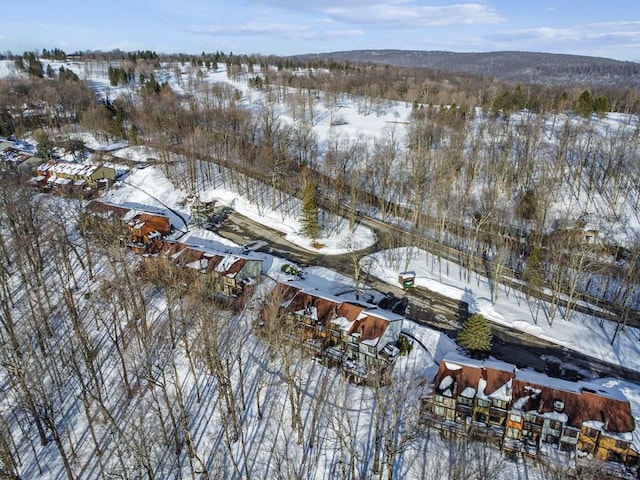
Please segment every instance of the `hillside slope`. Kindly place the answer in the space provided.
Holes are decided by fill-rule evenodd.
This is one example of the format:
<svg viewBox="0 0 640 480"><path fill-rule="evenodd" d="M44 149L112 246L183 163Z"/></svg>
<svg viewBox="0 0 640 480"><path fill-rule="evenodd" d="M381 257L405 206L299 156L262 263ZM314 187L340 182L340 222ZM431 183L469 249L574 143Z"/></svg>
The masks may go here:
<svg viewBox="0 0 640 480"><path fill-rule="evenodd" d="M481 53L458 53L441 51L379 50L355 50L305 55L301 57L345 60L361 62L368 62L402 67L425 68L456 72L464 72L504 80L525 83L536 83L550 85L594 85L633 88L640 88L640 63L624 62L606 58L558 54L508 51Z"/></svg>

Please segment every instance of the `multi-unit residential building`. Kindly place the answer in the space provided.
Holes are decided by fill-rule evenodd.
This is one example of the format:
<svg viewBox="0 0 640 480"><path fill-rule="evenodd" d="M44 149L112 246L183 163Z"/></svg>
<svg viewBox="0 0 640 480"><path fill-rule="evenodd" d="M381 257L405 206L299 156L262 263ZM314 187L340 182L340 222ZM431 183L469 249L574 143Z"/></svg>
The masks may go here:
<svg viewBox="0 0 640 480"><path fill-rule="evenodd" d="M246 287L257 282L260 277L262 269L262 260L245 255L217 252L206 248L193 246L178 242L164 241L158 252L147 256L147 261L154 261L154 259L162 259L169 260L178 266L192 269L208 276L209 281L208 285L213 293L217 293L232 297L240 297L245 291Z"/></svg>
<svg viewBox="0 0 640 480"><path fill-rule="evenodd" d="M629 402L619 390L583 381L575 382L553 378L540 373L517 369L514 365L491 360L474 360L449 353L440 364L433 386L433 392L423 400L423 418L426 423L441 430L446 434L467 435L493 440L506 450L532 455L564 454L578 463L596 460L635 466L638 460L638 450L633 444L634 421Z"/></svg>
<svg viewBox="0 0 640 480"><path fill-rule="evenodd" d="M4 170L6 168L15 173L26 173L31 172L36 165L42 162L42 158L34 155L34 152L30 151L26 151L18 147L18 144L12 141L4 140L0 139L0 159L3 160L3 165L0 164L0 170Z"/></svg>
<svg viewBox="0 0 640 480"><path fill-rule="evenodd" d="M62 193L70 193L74 191L80 191L87 188L95 189L98 188L105 188L115 180L116 172L114 168L105 165L87 164L82 164L70 162L61 162L51 161L39 165L36 170L36 176L32 181L38 186L49 186L57 190Z"/></svg>
<svg viewBox="0 0 640 480"><path fill-rule="evenodd" d="M154 247L159 248L163 238L171 233L172 229L170 218L165 213L144 210L102 201L93 201L88 205L86 210L88 217L100 224L97 228L106 230L107 223L111 233L117 232L118 238L122 243L139 253L144 253L149 249Z"/></svg>
<svg viewBox="0 0 640 480"><path fill-rule="evenodd" d="M136 251L142 253L156 240L161 240L171 232L171 223L169 217L163 214L147 212L135 210L130 210L123 218L127 225L129 237L129 246Z"/></svg>
<svg viewBox="0 0 640 480"><path fill-rule="evenodd" d="M372 305L346 301L340 298L310 288L288 288L289 297L282 305L281 314L291 321L295 335L309 348L322 356L327 362L339 364L347 374L351 375L355 380L364 381L384 378L384 374L388 373L398 354L397 343L401 332L403 317Z"/></svg>

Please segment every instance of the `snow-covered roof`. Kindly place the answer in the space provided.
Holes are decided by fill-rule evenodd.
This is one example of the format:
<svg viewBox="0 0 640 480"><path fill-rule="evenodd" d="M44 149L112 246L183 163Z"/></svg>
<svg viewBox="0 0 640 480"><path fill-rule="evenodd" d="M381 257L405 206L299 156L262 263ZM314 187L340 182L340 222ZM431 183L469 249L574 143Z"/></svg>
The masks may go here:
<svg viewBox="0 0 640 480"><path fill-rule="evenodd" d="M445 387L452 390L454 396L464 393L466 397L473 388L477 397L486 400L494 399L511 402L511 410L523 412L533 412L537 415L558 420L570 426L578 427L591 424L586 422L600 422L593 425L602 425L605 430L614 434L622 434L633 431L634 425L629 402L619 389L598 385L588 382L576 382L550 377L544 374L525 370L516 370L512 365L501 362L469 359L454 353L444 356L434 382L437 386L444 378L451 377L451 383Z"/></svg>
<svg viewBox="0 0 640 480"><path fill-rule="evenodd" d="M390 323L403 320L402 316L373 307L347 302L340 298L314 288L295 287L289 282L282 287L291 290L289 297L283 302L282 307L291 312L300 313L308 317L308 312L311 307L315 307L316 320L322 323L327 327L337 328L348 334L355 336L359 341L365 345L374 347L378 345Z"/></svg>
<svg viewBox="0 0 640 480"><path fill-rule="evenodd" d="M461 393L459 394L463 397L468 398L474 398L476 394L476 390L474 388L470 387L465 387Z"/></svg>
<svg viewBox="0 0 640 480"><path fill-rule="evenodd" d="M515 378L519 381L542 386L556 390L562 390L567 392L578 393L582 392L581 383L550 377L544 374L529 370L517 370L515 373Z"/></svg>
<svg viewBox="0 0 640 480"><path fill-rule="evenodd" d="M160 255L169 256L181 265L196 268L196 264L192 263L197 261L197 268L203 271L213 271L231 278L235 277L249 261L261 262L261 259L239 254L233 254L218 252L205 248L172 241L165 241L160 251Z"/></svg>
<svg viewBox="0 0 640 480"><path fill-rule="evenodd" d="M38 167L38 172L42 173L46 172L54 175L61 174L73 176L80 176L89 177L99 170L103 165L87 164L82 164L67 162L47 162Z"/></svg>
<svg viewBox="0 0 640 480"><path fill-rule="evenodd" d="M354 322L349 320L344 317L338 317L334 319L329 322L333 324L336 326L340 329L345 331L349 331Z"/></svg>

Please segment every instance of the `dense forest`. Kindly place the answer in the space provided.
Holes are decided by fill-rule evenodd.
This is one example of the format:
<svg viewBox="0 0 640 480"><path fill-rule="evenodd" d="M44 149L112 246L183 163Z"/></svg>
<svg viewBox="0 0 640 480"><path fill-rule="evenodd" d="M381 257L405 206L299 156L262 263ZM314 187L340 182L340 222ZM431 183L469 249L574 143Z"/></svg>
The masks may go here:
<svg viewBox="0 0 640 480"><path fill-rule="evenodd" d="M573 85L578 86L592 85L625 88L638 88L640 84L640 63L619 61L606 58L532 52L507 51L479 53L458 53L442 51L368 50L354 50L356 51L336 52L303 56L303 58L312 58L329 59L392 65L398 67L425 68L450 72L464 72L491 78L515 82L560 86Z"/></svg>

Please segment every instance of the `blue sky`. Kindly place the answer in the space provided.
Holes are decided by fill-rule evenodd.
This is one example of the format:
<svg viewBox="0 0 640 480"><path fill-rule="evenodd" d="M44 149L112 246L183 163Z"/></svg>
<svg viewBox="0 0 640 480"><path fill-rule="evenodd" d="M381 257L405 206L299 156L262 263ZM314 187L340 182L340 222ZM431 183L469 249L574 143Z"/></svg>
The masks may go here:
<svg viewBox="0 0 640 480"><path fill-rule="evenodd" d="M623 60L640 61L640 0L493 0L469 2L458 0L130 0L95 1L91 0L26 0L10 2L0 10L3 27L0 31L0 51L22 52L26 50L58 47L68 52L77 50L144 49L170 53L195 53L215 51L285 55L358 49L392 49L470 51L521 50L601 56Z"/></svg>

